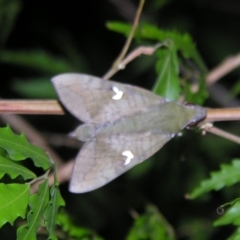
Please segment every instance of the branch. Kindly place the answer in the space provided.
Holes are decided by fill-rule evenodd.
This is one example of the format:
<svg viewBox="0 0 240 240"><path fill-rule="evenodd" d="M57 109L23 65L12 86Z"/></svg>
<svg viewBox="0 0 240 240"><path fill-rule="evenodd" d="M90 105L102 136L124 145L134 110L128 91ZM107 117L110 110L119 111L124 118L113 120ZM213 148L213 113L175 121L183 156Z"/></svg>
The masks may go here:
<svg viewBox="0 0 240 240"><path fill-rule="evenodd" d="M65 163L60 166L58 166L58 180L61 184L68 181L70 179L74 163L74 160L71 160ZM43 181L39 181L32 184L31 189L31 193L36 193L38 189L38 185ZM51 187L54 183L54 173L50 173L48 178L49 180L49 184Z"/></svg>
<svg viewBox="0 0 240 240"><path fill-rule="evenodd" d="M221 78L236 68L240 66L240 54L237 54L237 55L230 57L229 57L209 73L206 80L208 86L212 85L214 83Z"/></svg>
<svg viewBox="0 0 240 240"><path fill-rule="evenodd" d="M121 67L119 69L119 67L127 52L129 48L135 32L137 26L140 18L141 14L145 1L146 0L140 0L140 2L135 17L132 28L128 37L124 45L122 50L117 58L114 62L112 66L108 71L103 77L103 79L110 79Z"/></svg>
<svg viewBox="0 0 240 240"><path fill-rule="evenodd" d="M208 122L225 121L236 121L240 120L240 108L228 108L216 109L212 109L208 108L207 111L207 115L206 117L201 124L204 123Z"/></svg>
<svg viewBox="0 0 240 240"><path fill-rule="evenodd" d="M216 135L224 138L234 142L238 144L240 144L240 137L239 137L235 135L222 130L213 126L213 124L209 123L210 124L206 124L201 127L203 130L203 134L205 134L205 132L209 132Z"/></svg>
<svg viewBox="0 0 240 240"><path fill-rule="evenodd" d="M46 115L47 114L58 115L62 115L65 113L64 112L59 103L55 100L0 100L0 113L17 114L42 114Z"/></svg>
<svg viewBox="0 0 240 240"><path fill-rule="evenodd" d="M143 54L144 55L151 55L159 48L163 46L166 46L168 41L164 41L163 43L159 43L153 46L140 46L135 49L126 56L120 64L119 62L118 70L126 68L125 67L125 66L136 58Z"/></svg>

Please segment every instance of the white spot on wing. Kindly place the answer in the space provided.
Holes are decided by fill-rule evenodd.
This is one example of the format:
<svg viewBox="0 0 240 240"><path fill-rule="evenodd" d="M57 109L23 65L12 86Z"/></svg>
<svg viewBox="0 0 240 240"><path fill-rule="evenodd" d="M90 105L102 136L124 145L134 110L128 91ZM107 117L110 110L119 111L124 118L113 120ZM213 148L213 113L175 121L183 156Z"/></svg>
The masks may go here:
<svg viewBox="0 0 240 240"><path fill-rule="evenodd" d="M113 95L112 98L114 100L120 100L122 98L123 94L124 93L117 88L118 87L113 86L112 89L115 93L114 97Z"/></svg>
<svg viewBox="0 0 240 240"><path fill-rule="evenodd" d="M179 137L183 136L182 132L178 132L180 133L177 133L178 138Z"/></svg>
<svg viewBox="0 0 240 240"><path fill-rule="evenodd" d="M122 151L122 155L127 157L126 158L124 165L126 165L130 163L130 162L134 157L134 156L131 151L127 150L123 152Z"/></svg>

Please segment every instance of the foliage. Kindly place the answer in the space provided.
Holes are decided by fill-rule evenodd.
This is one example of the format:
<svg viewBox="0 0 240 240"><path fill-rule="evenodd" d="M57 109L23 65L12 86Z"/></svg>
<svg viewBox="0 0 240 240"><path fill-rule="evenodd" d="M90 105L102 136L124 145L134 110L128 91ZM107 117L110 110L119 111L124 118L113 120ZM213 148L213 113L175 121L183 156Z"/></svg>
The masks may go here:
<svg viewBox="0 0 240 240"><path fill-rule="evenodd" d="M83 239L101 240L103 239L95 234L97 233L95 233L89 229L81 227L75 225L70 217L65 211L61 211L58 215L58 220L59 224L61 224L63 228L63 232L72 238Z"/></svg>
<svg viewBox="0 0 240 240"><path fill-rule="evenodd" d="M172 240L176 239L172 228L169 224L159 212L155 206L149 205L148 205L146 209L146 213L140 216L136 217L133 227L131 228L129 234L128 232L127 240L149 239L161 239Z"/></svg>
<svg viewBox="0 0 240 240"><path fill-rule="evenodd" d="M15 163L29 158L34 162L35 166L44 170L50 169L50 167L54 167L46 153L40 148L29 143L23 134L19 135L14 134L8 126L4 128L0 128L0 147L5 150L0 157L1 167L1 174L0 174L2 181L0 184L0 202L1 206L0 211L1 215L0 222L0 227L1 227L8 222L12 225L20 216L23 220L27 218L27 224L19 227L17 231L17 239L37 239L36 235L39 227L45 225L49 235L49 239L57 239L55 232L55 226L57 223L57 214L59 207L66 205L61 197L58 187L58 183L56 178L53 186L49 190L49 186L47 176L43 175L45 180L39 186L38 192L35 194L30 194L30 186L38 179L35 174L22 164ZM7 175L12 179L7 181L4 175ZM31 179L31 182L26 181ZM43 219L45 222L43 225Z"/></svg>
<svg viewBox="0 0 240 240"><path fill-rule="evenodd" d="M202 181L200 186L193 191L189 196L192 199L198 197L203 194L213 190L219 190L226 186L230 186L240 181L240 160L238 159L234 159L236 160L233 160L231 165L223 164L221 166L221 170L217 172L212 172L211 174L211 178L206 180Z"/></svg>
<svg viewBox="0 0 240 240"><path fill-rule="evenodd" d="M145 23L139 26L136 32L135 37L139 40L150 40L161 41L166 48L167 49L159 49L157 55L156 68L158 76L155 82L155 87L154 85L153 91L158 94L165 97L170 100L175 100L179 99L179 95L183 93L187 101L192 102L198 104L202 104L208 95L206 91L204 81L204 77L206 73L206 68L199 54L191 37L187 34L181 34L175 31L165 31L160 29L153 25ZM198 92L191 93L189 89L192 83L191 77L193 78L196 73L192 72L192 76L185 80L184 86L181 92L181 79L179 75L179 71L180 65L187 68L181 58L177 56L177 52L181 52L185 58L185 62L191 58L196 65L198 69L198 81L199 87ZM129 33L131 26L123 23L115 22L109 22L106 26L110 29L122 33L126 35ZM164 44L165 41L170 42Z"/></svg>
<svg viewBox="0 0 240 240"><path fill-rule="evenodd" d="M99 232L106 239L175 239L204 240L208 239L231 240L240 239L239 168L239 147L225 140L209 135L202 138L198 132L183 131L184 137L176 137L157 154L105 187L94 192L81 195L72 195L65 189L65 185L59 186L56 174L53 186L48 186L49 169L56 172L56 168L45 152L38 147L29 143L23 134L17 135L8 127L0 128L0 239L30 239L36 239L43 235L45 239L103 239L95 233ZM123 10L116 11L107 3L84 1L69 2L61 1L56 6L55 2L11 0L0 0L0 50L1 78L0 95L9 100L21 96L33 98L57 98L49 80L53 75L65 72L88 72L94 75L101 75L109 66L118 53L123 43L131 28L131 24L112 21L107 23L108 32L103 26L110 19L122 19ZM136 31L133 46L145 45L152 46L161 43L154 56L140 57L133 62L115 78L125 82L150 88L155 92L171 100L181 100L202 105L204 102L207 107L226 106L233 100L239 105L239 70L221 80L221 87L231 90L227 97L216 87L212 86L209 93L205 82L207 71L206 65L212 68L228 55L239 51L239 33L237 24L240 20L234 13L228 15L229 7L221 8L227 1L211 10L211 4L206 5L205 1L180 1L152 0L147 2L141 22ZM29 119L38 130L44 132L70 132L76 124L71 117L52 117L30 117ZM239 124L229 123L220 126L239 135ZM31 193L31 188L38 178L43 180L36 193ZM61 148L61 152L65 157L74 156L78 150L74 152ZM212 214L230 206L220 217ZM66 211L58 211L65 205L59 190L63 193L66 204ZM191 193L186 195L191 201L184 200L183 195L186 191ZM148 204L152 201L156 206Z"/></svg>

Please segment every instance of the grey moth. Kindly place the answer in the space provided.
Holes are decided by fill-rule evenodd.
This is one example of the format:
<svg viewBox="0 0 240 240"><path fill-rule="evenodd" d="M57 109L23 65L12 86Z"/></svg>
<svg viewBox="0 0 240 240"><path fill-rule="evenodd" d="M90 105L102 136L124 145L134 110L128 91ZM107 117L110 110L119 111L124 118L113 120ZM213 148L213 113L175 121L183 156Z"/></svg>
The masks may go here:
<svg viewBox="0 0 240 240"><path fill-rule="evenodd" d="M82 193L94 190L106 184L138 164L147 159L155 153L176 134L190 123L198 121L206 116L206 110L200 106L184 105L178 102L171 102L147 90L138 87L105 80L90 75L69 73L56 76L51 80L61 101L64 105L75 117L83 122L71 135L85 143L78 154L74 166L70 183L70 191L76 193Z"/></svg>

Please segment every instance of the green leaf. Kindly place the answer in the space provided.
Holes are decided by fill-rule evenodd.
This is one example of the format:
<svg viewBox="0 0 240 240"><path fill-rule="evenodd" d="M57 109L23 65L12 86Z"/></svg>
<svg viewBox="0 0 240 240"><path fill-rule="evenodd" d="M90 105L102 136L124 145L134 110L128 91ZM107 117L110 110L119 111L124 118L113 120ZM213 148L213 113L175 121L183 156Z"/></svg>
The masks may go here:
<svg viewBox="0 0 240 240"><path fill-rule="evenodd" d="M57 185L55 185L51 187L50 192L50 200L44 213L45 224L47 229L49 233L49 239L53 240L57 240L57 238L55 230L55 226L57 223L57 218L59 207L64 206L65 206L65 203L60 193L59 189Z"/></svg>
<svg viewBox="0 0 240 240"><path fill-rule="evenodd" d="M111 21L106 23L106 26L109 30L124 34L127 37L129 34L131 30L132 26L129 24L128 24L121 22L115 21Z"/></svg>
<svg viewBox="0 0 240 240"><path fill-rule="evenodd" d="M68 234L71 237L79 239L87 239L98 240L102 240L104 239L98 236L92 231L86 228L80 227L75 225L71 220L69 216L66 212L62 211L58 214L58 221L59 223L62 227L64 232Z"/></svg>
<svg viewBox="0 0 240 240"><path fill-rule="evenodd" d="M27 184L6 184L0 183L0 229L7 221L11 224L14 224L13 223L17 217L20 217L25 218L25 215L29 199L30 191L30 186Z"/></svg>
<svg viewBox="0 0 240 240"><path fill-rule="evenodd" d="M41 226L43 218L43 214L45 210L49 200L49 191L48 180L47 178L44 182L39 185L39 189L38 193L31 196L30 198L29 205L31 209L30 210L27 217L28 223L29 224L20 227L17 231L17 239L20 240L37 240L36 236L38 228Z"/></svg>
<svg viewBox="0 0 240 240"><path fill-rule="evenodd" d="M236 201L236 203L226 211L226 213L219 219L214 222L214 226L220 226L224 225L231 224L238 226L240 226L240 201Z"/></svg>
<svg viewBox="0 0 240 240"><path fill-rule="evenodd" d="M232 86L231 91L231 98L233 98L237 96L240 92L240 81L239 80ZM228 100L230 100L230 95L229 98ZM227 98L226 101L227 103Z"/></svg>
<svg viewBox="0 0 240 240"><path fill-rule="evenodd" d="M12 162L12 161L1 156L0 157L0 178L1 178L5 175L3 174L7 174L13 179L20 175L22 176L24 180L31 179L35 178L36 176L33 172L22 166L18 164Z"/></svg>
<svg viewBox="0 0 240 240"><path fill-rule="evenodd" d="M209 95L205 85L205 80L206 76L207 75L203 74L199 76L198 77L199 80L198 85L198 90L195 92L193 92L191 88L192 88L192 83L185 83L184 88L184 93L185 99L187 102L194 103L200 105L202 105L205 99L207 99ZM197 84L196 82L195 85Z"/></svg>
<svg viewBox="0 0 240 240"><path fill-rule="evenodd" d="M134 225L131 229L126 239L128 240L151 239L171 240L175 239L175 236L172 228L169 224L154 206L150 205L147 208L146 213L143 215L138 217L135 221Z"/></svg>
<svg viewBox="0 0 240 240"><path fill-rule="evenodd" d="M212 172L211 174L211 178L203 181L201 182L200 186L195 189L189 196L192 199L199 197L199 196L212 190L218 190L224 187L225 186L230 186L240 181L240 160L236 159L232 161L232 165L222 164L221 166L221 170L216 172Z"/></svg>
<svg viewBox="0 0 240 240"><path fill-rule="evenodd" d="M240 240L240 228L237 228L237 229L231 236L226 239L228 240Z"/></svg>
<svg viewBox="0 0 240 240"><path fill-rule="evenodd" d="M207 97L208 97L208 93L206 89L205 80L207 69L190 35L185 33L183 34L178 32L174 30L169 31L163 30L151 24L144 23L139 25L135 33L135 39L143 41L149 40L153 40L157 42L163 42L167 40L171 41L174 47L168 51L162 48L158 50L160 59L157 63L157 70L159 74L157 81L155 85L154 90L159 94L166 97L169 94L172 100L176 100L180 93L180 82L179 73L178 69L180 65L180 60L177 53L181 53L181 55L187 60L191 60L195 65L198 70L197 81L198 89L196 92L192 92L192 83L185 82L184 88L184 92L185 100L194 103L198 104L202 104ZM128 24L119 22L109 22L107 25L108 29L124 34L127 37L129 33L132 25ZM165 89L164 81L167 84ZM173 85L171 90L171 84ZM167 82L167 77L169 79ZM170 81L171 77L173 79ZM172 60L172 62L168 60Z"/></svg>
<svg viewBox="0 0 240 240"><path fill-rule="evenodd" d="M37 146L30 144L26 138L23 134L19 135L13 133L11 129L7 126L8 127L0 128L0 147L4 148L8 153L11 159L15 161L19 161L24 160L27 158L31 158L34 162L35 166L43 168L45 170L50 168L52 164L49 158L45 152L40 148Z"/></svg>
<svg viewBox="0 0 240 240"><path fill-rule="evenodd" d="M166 98L171 101L176 100L179 98L180 90L180 80L178 76L179 72L179 68L178 63L176 50L172 42L170 47L166 49L162 49L158 51L159 55L158 53L159 60L157 64L157 70L159 73L157 80L153 88L153 92L154 92Z"/></svg>
<svg viewBox="0 0 240 240"><path fill-rule="evenodd" d="M12 64L25 67L34 69L51 75L67 72L73 72L76 70L72 66L68 64L68 62L62 59L57 58L59 57L54 57L47 53L43 51L34 51L30 52L22 51L17 51L3 50L0 54L0 61L5 63Z"/></svg>
<svg viewBox="0 0 240 240"><path fill-rule="evenodd" d="M15 80L12 85L12 88L17 92L23 96L32 98L47 99L55 97L56 99L56 93L53 88L51 83L49 80L49 78L45 77L47 78L39 78L19 80Z"/></svg>
<svg viewBox="0 0 240 240"><path fill-rule="evenodd" d="M192 39L190 35L186 33L180 33L175 30L168 31L160 29L156 26L152 24L147 23L143 23L137 27L137 29L134 37L139 38L153 40L160 42L164 41L167 39L171 39L174 43L175 44L177 49L180 50L185 58L191 58L197 63L200 68L201 69L205 71L207 70L205 65L201 57L196 48L196 46ZM129 33L132 25L126 23L116 22L112 21L107 23L107 28L113 31L115 31L123 34L127 37Z"/></svg>
<svg viewBox="0 0 240 240"><path fill-rule="evenodd" d="M18 0L14 0L8 1L10 0L6 1L0 1L0 30L1 36L0 41L0 45L2 45L6 42L8 37L12 30L15 23L17 17L21 9L21 2Z"/></svg>
<svg viewBox="0 0 240 240"><path fill-rule="evenodd" d="M192 39L190 35L186 33L180 33L175 30L172 30L168 31L160 29L152 24L151 24L146 23L142 24L140 29L139 32L141 33L141 37L145 38L146 39L150 39L154 40L163 41L167 39L171 39L174 43L175 44L177 49L180 50L185 58L190 58L194 60L198 65L201 69L206 71L206 67L200 56Z"/></svg>

